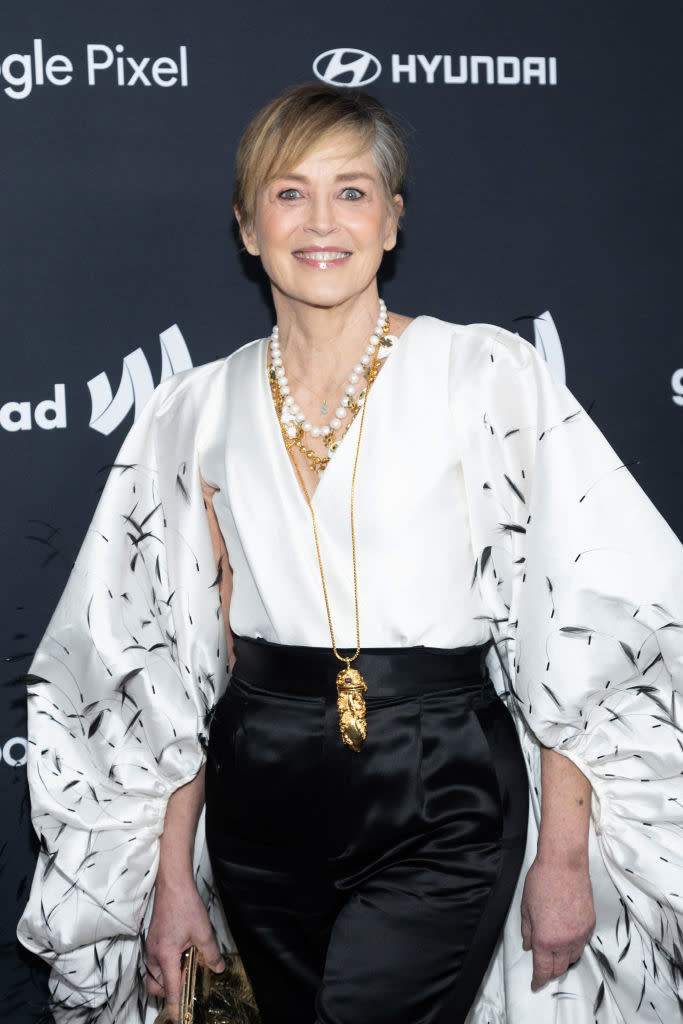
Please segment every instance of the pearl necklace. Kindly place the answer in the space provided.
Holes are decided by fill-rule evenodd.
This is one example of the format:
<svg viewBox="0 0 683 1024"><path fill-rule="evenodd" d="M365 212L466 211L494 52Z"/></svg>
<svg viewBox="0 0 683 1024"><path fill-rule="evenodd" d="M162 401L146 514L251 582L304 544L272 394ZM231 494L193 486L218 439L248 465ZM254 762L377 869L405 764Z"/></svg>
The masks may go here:
<svg viewBox="0 0 683 1024"><path fill-rule="evenodd" d="M381 299L378 320L365 352L348 376L344 393L330 423L318 426L312 424L291 394L279 344L279 327L275 326L270 337L271 366L269 374L274 390L284 433L290 441L302 441L302 434L309 434L313 437L320 437L331 455L339 445L334 433L342 426L342 422L351 411L351 418L346 425L347 430L365 399L368 386L371 382L369 375L375 353L380 345L388 349L398 339L389 333L389 322L385 303ZM319 472L324 469L329 459L315 459L311 468ZM356 389L363 376L368 381L359 395L355 397Z"/></svg>

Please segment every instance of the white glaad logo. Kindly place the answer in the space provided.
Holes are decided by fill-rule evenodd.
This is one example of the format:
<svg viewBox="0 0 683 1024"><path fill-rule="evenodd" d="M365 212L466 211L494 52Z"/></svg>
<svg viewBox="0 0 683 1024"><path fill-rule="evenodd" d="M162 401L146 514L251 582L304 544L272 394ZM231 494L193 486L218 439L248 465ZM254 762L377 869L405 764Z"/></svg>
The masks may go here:
<svg viewBox="0 0 683 1024"><path fill-rule="evenodd" d="M101 372L87 382L91 400L91 412L89 426L101 434L108 435L121 425L133 408L136 420L154 390L155 384L150 364L140 347L124 357L120 383L114 395L107 373ZM67 400L65 383L56 383L54 387L54 398L48 397L36 404L27 400L0 403L0 430L11 432L32 430L34 426L44 430L65 429L67 425ZM161 365L160 382L193 366L192 358L179 326L175 324L159 334Z"/></svg>
<svg viewBox="0 0 683 1024"><path fill-rule="evenodd" d="M549 365L555 377L566 384L565 362L561 340L556 326L550 312L546 310L545 312L534 318L534 345Z"/></svg>
<svg viewBox="0 0 683 1024"><path fill-rule="evenodd" d="M108 435L121 424L133 406L135 420L151 396L155 386L150 366L140 347L124 357L121 378L117 392L113 395L108 375L102 372L87 382L91 398L91 414L89 426L100 433ZM159 334L161 353L161 369L160 382L180 372L192 367L192 360L184 338L179 328L176 324Z"/></svg>
<svg viewBox="0 0 683 1024"><path fill-rule="evenodd" d="M373 82L380 76L382 69L380 61L373 55L363 50L352 48L337 48L326 51L318 56L313 63L314 74L321 80L329 84L356 88L367 85Z"/></svg>

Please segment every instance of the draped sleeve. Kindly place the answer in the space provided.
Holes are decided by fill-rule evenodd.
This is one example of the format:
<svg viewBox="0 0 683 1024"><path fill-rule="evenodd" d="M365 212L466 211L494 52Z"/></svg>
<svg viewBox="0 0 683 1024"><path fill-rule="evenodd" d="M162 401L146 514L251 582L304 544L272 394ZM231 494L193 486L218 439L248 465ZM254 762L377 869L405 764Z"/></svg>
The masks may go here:
<svg viewBox="0 0 683 1024"><path fill-rule="evenodd" d="M452 349L451 390L457 433L462 449L475 558L472 585L481 588L493 643L488 662L498 689L512 711L527 753L536 821L540 795L539 743L572 759L592 785L592 877L601 879L596 898L598 921L592 944L561 987L588 985L586 1016L556 1018L588 1022L612 1006L614 1015L594 1019L658 1021L680 1019L683 888L683 549L678 539L572 393L557 379L533 346L517 336L483 324L455 330Z"/></svg>
<svg viewBox="0 0 683 1024"><path fill-rule="evenodd" d="M28 904L17 930L22 943L52 964L50 984L55 1020L126 1024L144 1019L145 997L141 931L155 877L167 800L175 789L194 778L203 761L209 713L225 682L226 654L215 567L197 469L199 411L206 408L216 368L209 365L175 378L159 387L122 445L61 599L33 661L29 678L29 779L33 823L40 842L40 854Z"/></svg>

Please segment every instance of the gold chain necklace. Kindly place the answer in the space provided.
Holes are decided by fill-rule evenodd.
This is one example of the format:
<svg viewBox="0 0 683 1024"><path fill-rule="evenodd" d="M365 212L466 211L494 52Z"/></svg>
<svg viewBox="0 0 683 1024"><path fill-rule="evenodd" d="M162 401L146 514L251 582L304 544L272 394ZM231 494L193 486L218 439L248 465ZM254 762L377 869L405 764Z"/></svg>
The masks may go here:
<svg viewBox="0 0 683 1024"><path fill-rule="evenodd" d="M322 402L320 412L321 415L326 415L329 410L327 399L309 385L307 385L290 370L289 369L288 374L311 391L316 397L320 398Z"/></svg>
<svg viewBox="0 0 683 1024"><path fill-rule="evenodd" d="M338 673L336 680L340 732L343 742L357 753L361 750L367 734L366 707L363 694L367 691L367 686L359 671L351 667L351 662L357 658L360 652L360 639L357 568L355 533L355 482L366 407L371 385L378 373L378 355L380 344L387 341L390 334L390 322L387 314L382 329L384 338L378 338L368 373L352 475L350 505L356 635L356 652L348 657L341 656L337 650L314 510L301 472L292 454L295 440L289 437L284 426L278 416L285 444L306 500L310 512L332 646L335 657L347 666ZM271 376L271 391L277 410L278 404L276 399L277 385Z"/></svg>
<svg viewBox="0 0 683 1024"><path fill-rule="evenodd" d="M305 456L308 462L308 468L313 472L321 475L330 461L330 455L320 455L314 450L307 447L301 427L298 428L294 437L289 436L281 419L284 397L281 393L278 380L271 365L268 371L268 376L271 392L285 441L288 451L294 446ZM333 430L327 435L320 438L322 442L333 455L338 448L339 444L350 428L360 410L370 387L379 373L379 360L374 360L365 372L366 380L366 386L358 396L358 400L350 398L347 408L351 415L339 438ZM378 344L386 346L393 343L385 337Z"/></svg>
<svg viewBox="0 0 683 1024"><path fill-rule="evenodd" d="M391 347L397 339L389 333L386 305L381 299L377 323L364 353L348 377L349 383L332 420L327 425L315 426L308 420L295 401L290 389L280 349L278 325L273 328L269 342L271 359L268 376L280 423L285 425L283 431L288 449L293 442L306 458L310 470L318 474L324 471L358 412L367 392L367 388L373 381L379 371L379 365L368 366L377 349L377 340L385 348ZM307 446L306 437L309 433L314 437L319 437L329 454L321 455ZM366 377L366 387L355 397L355 391L360 375ZM347 413L351 414L349 419L345 420ZM294 379L300 380L293 373Z"/></svg>

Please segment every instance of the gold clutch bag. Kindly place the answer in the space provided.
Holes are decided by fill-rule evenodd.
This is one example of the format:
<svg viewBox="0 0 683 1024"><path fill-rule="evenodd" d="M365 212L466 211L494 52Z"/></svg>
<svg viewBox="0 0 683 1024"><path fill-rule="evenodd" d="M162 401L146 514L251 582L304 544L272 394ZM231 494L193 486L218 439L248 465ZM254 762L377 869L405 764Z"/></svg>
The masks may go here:
<svg viewBox="0 0 683 1024"><path fill-rule="evenodd" d="M260 1017L249 982L239 954L225 954L226 968L221 974L214 973L200 961L197 948L193 946L182 954L182 983L178 1024L260 1024ZM173 1024L166 1010L162 1009L154 1024Z"/></svg>

